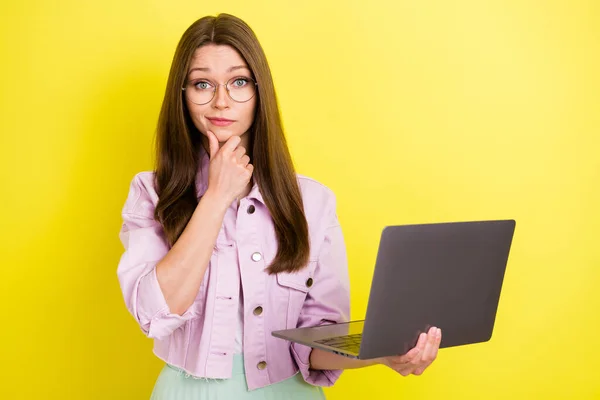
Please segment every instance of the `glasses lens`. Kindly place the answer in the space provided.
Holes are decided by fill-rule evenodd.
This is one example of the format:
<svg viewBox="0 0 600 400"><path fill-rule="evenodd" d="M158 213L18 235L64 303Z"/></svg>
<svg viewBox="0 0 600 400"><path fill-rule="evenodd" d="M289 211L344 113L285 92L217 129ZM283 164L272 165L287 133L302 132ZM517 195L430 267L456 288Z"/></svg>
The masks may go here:
<svg viewBox="0 0 600 400"><path fill-rule="evenodd" d="M214 86L210 82L204 81L199 81L201 82L192 83L186 86L186 95L190 101L196 104L205 104L211 101L213 97L214 91Z"/></svg>
<svg viewBox="0 0 600 400"><path fill-rule="evenodd" d="M227 88L230 96L234 101L239 102L245 102L251 99L255 95L256 91L256 87L255 82L251 80L243 77L238 77L230 80L227 84Z"/></svg>

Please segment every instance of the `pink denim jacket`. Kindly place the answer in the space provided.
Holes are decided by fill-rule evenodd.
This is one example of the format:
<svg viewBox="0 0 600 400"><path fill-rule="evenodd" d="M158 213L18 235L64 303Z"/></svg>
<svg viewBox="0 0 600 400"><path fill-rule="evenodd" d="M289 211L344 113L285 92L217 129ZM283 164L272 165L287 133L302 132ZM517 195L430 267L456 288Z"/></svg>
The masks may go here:
<svg viewBox="0 0 600 400"><path fill-rule="evenodd" d="M281 273L270 277L264 270L276 256L277 242L272 219L256 183L247 197L241 199L238 209L234 201L227 210L206 273L193 304L181 316L171 312L162 293L156 277L155 266L169 250L161 225L152 217L158 199L153 182L154 172L140 172L132 180L128 197L122 210L123 224L119 236L125 250L118 265L117 274L126 305L146 336L154 339L154 352L156 356L196 377L231 378L236 325L241 284L243 288L244 360L248 389L252 390L283 381L300 371L306 382L318 386L331 386L340 376L342 370L311 370L309 363L311 348L273 337L270 333L275 330L348 321L350 312L349 283L346 250L341 228L337 218L335 196L331 190L314 180L298 175L309 230L310 246L310 262L298 273ZM199 197L207 190L208 155L202 149L196 183Z"/></svg>

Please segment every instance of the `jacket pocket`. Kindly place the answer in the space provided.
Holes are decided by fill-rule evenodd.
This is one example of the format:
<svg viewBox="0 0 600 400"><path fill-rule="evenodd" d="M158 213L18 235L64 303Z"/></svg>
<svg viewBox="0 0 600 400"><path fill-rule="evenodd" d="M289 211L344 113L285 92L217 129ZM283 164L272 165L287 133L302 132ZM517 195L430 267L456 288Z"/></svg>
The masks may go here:
<svg viewBox="0 0 600 400"><path fill-rule="evenodd" d="M283 308L288 310L285 318L285 324L287 328L295 328L305 301L313 284L313 276L316 265L316 261L310 261L308 266L297 272L293 273L281 273L277 274L277 283L281 301L287 301L287 306Z"/></svg>
<svg viewBox="0 0 600 400"><path fill-rule="evenodd" d="M281 273L277 274L277 281L280 286L290 289L294 289L304 293L308 293L310 289L309 283L309 279L312 279L312 274L307 271L302 271L293 274L285 273Z"/></svg>

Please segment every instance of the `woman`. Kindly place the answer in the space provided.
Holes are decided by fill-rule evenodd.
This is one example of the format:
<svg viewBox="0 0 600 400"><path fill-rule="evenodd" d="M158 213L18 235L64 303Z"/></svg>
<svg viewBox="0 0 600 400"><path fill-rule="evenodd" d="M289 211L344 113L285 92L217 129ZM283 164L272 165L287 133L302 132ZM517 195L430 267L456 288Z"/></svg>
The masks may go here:
<svg viewBox="0 0 600 400"><path fill-rule="evenodd" d="M320 183L295 173L283 132L272 79L264 52L250 27L235 16L225 14L202 18L191 25L180 40L172 64L157 129L157 163L155 171L136 174L122 213L124 221L120 235L125 250L118 267L118 275L127 307L147 336L154 339L154 353L166 363L158 378L152 394L153 399L273 398L324 399L322 386L331 386L345 369L384 363L403 375L420 374L435 359L440 341L440 331L434 328L420 337L417 346L405 355L374 360L354 360L272 337L273 330L347 321L349 317L349 286L345 245L336 213L334 193Z"/></svg>

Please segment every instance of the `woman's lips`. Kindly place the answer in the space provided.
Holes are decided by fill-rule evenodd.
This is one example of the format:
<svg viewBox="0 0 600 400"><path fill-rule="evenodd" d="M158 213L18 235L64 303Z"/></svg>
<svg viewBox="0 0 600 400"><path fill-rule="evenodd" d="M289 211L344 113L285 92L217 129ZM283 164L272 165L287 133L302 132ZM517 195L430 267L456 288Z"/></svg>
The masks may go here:
<svg viewBox="0 0 600 400"><path fill-rule="evenodd" d="M227 126L231 125L234 121L226 119L214 118L207 118L210 123L216 126Z"/></svg>

